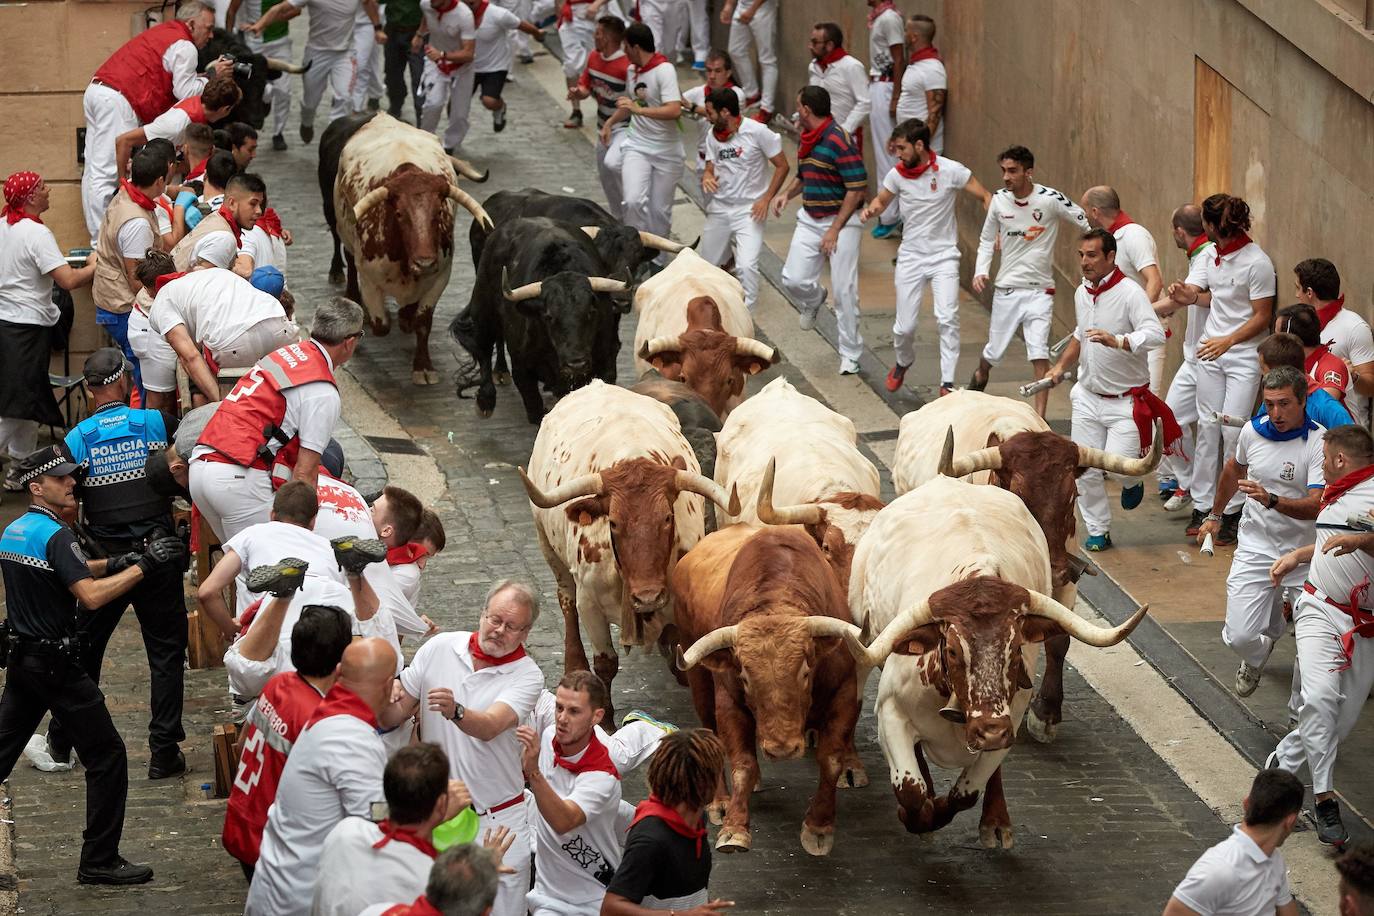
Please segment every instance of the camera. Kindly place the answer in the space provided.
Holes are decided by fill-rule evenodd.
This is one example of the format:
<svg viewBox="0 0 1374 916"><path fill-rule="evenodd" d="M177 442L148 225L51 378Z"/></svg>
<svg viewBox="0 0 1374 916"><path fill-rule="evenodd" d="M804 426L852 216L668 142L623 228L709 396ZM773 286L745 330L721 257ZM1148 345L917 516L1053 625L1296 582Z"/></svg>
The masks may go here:
<svg viewBox="0 0 1374 916"><path fill-rule="evenodd" d="M247 80L251 79L253 74L253 64L250 62L235 62L233 69L233 73L236 78Z"/></svg>

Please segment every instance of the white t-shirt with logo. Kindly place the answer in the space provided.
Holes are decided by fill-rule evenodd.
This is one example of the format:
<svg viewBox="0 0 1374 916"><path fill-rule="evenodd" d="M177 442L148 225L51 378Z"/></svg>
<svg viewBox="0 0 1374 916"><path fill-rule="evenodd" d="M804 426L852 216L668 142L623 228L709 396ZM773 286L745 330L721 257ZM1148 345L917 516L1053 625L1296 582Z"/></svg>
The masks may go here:
<svg viewBox="0 0 1374 916"><path fill-rule="evenodd" d="M703 114L695 118L698 135L698 167L703 169L706 158L706 141L713 129L710 121ZM704 84L690 88L684 91L682 97L685 102L695 106L699 109L704 107L709 88ZM738 86L732 86L739 100L742 112L744 108L744 93L742 88ZM684 121L687 116L684 113Z"/></svg>
<svg viewBox="0 0 1374 916"><path fill-rule="evenodd" d="M574 904L592 903L604 898L606 886L620 861L623 839L618 827L619 808L622 792L620 779L603 771L575 773L554 764L553 744L556 730L552 726L540 734L539 770L553 790L561 797L576 804L587 818L583 824L568 834L557 834L539 813L536 805L531 805L531 820L535 827L536 880L533 893ZM576 763L586 752L567 758Z"/></svg>
<svg viewBox="0 0 1374 916"><path fill-rule="evenodd" d="M473 65L475 73L484 73L505 71L509 69L513 58L512 46L509 39L509 33L519 28L521 20L516 14L489 1L483 13L482 21L475 29L476 41Z"/></svg>
<svg viewBox="0 0 1374 916"><path fill-rule="evenodd" d="M1212 300L1203 336L1208 339L1223 337L1236 331L1253 316L1252 300L1273 297L1276 292L1276 278L1272 262L1258 244L1251 242L1238 250L1220 257L1221 264L1217 264L1218 249L1211 249L1209 257L1193 259L1186 283L1212 292ZM1264 335L1260 334L1236 345L1232 349L1256 349Z"/></svg>
<svg viewBox="0 0 1374 916"><path fill-rule="evenodd" d="M969 168L954 160L937 155L936 161L917 178L904 178L894 166L883 178L881 187L896 196L903 222L903 229L899 255L929 266L957 264L960 259L955 208L960 191L966 186L972 176Z"/></svg>
<svg viewBox="0 0 1374 916"><path fill-rule="evenodd" d="M1259 434L1248 421L1242 429L1236 446L1235 459L1245 470L1245 476L1260 483L1269 493L1288 499L1307 498L1309 489L1323 489L1324 481L1322 444L1325 430L1319 426L1308 432L1306 439L1300 436L1284 441L1270 440ZM1257 500L1246 498L1239 531L1238 548L1274 559L1300 547L1315 543L1315 525L1313 520L1296 519L1265 507ZM1269 424L1269 416L1259 417L1260 423Z"/></svg>
<svg viewBox="0 0 1374 916"><path fill-rule="evenodd" d="M765 125L751 119L745 119L740 122L739 129L726 140L716 139L714 131L708 132L706 147L708 160L713 164L719 186L711 202L712 206L751 205L767 191L772 173L771 159L782 152L780 137Z"/></svg>
<svg viewBox="0 0 1374 916"><path fill-rule="evenodd" d="M655 156L671 156L682 157L681 131L678 120L667 121L631 115L629 131L623 143L623 150L632 150ZM671 63L663 62L641 74L632 63L628 70L627 93L637 103L637 107L657 107L682 98L675 70Z"/></svg>
<svg viewBox="0 0 1374 916"><path fill-rule="evenodd" d="M1083 210L1056 189L1035 183L1027 199L1018 200L1010 189L1003 188L993 194L981 234L974 274L990 276L995 245L1000 241L1001 262L994 280L996 288L1029 289L1048 289L1053 287L1052 257L1061 221L1080 235L1090 228Z"/></svg>
<svg viewBox="0 0 1374 916"><path fill-rule="evenodd" d="M154 330L164 336L175 327L184 325L192 340L216 352L229 346L241 335L259 322L273 318L285 318L284 308L276 298L260 291L245 279L229 270L212 267L194 271L168 283L157 293L149 319Z"/></svg>
<svg viewBox="0 0 1374 916"><path fill-rule="evenodd" d="M870 76L891 78L893 74L893 61L890 48L895 45L905 45L905 26L902 15L894 9L886 9L870 24Z"/></svg>
<svg viewBox="0 0 1374 916"><path fill-rule="evenodd" d="M912 118L927 119L929 114L926 92L947 89L947 74L942 61L933 58L907 62L901 83L901 91L898 101L896 123ZM937 153L943 150L945 120L942 115L931 144Z"/></svg>
<svg viewBox="0 0 1374 916"><path fill-rule="evenodd" d="M59 310L52 300L53 281L48 274L66 263L51 230L44 225L28 218L11 225L0 219L0 320L23 324L51 326L59 320Z"/></svg>

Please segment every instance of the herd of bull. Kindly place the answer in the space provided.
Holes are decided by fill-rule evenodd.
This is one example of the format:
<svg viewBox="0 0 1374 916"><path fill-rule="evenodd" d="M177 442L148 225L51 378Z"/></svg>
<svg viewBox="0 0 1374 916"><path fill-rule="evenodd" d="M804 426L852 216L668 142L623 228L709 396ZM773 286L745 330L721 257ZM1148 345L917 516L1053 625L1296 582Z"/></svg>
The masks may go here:
<svg viewBox="0 0 1374 916"><path fill-rule="evenodd" d="M1092 568L1072 552L1077 475L1088 468L1141 477L1158 465L1162 433L1144 458L1132 459L1079 446L1054 432L1027 404L978 392L960 390L902 418L892 474L898 498L883 504L878 469L859 449L853 423L778 377L745 400L745 380L779 361L777 350L757 340L739 281L677 243L623 227L593 202L532 191L496 193L481 205L456 184L486 177L443 151L435 137L381 114L365 113L333 123L322 139L320 177L327 219L347 257L349 292L363 300L378 335L390 328L385 298L396 299L402 326L417 331L414 382L438 381L426 347L433 308L450 274L456 204L472 212L470 239L476 277L469 304L449 329L478 365L477 412L488 417L508 372L538 433L522 481L532 504L538 542L557 582L568 669L591 668L610 686L620 663L611 623L622 646L661 650L676 680L689 687L701 723L719 733L729 752L731 792L711 807L721 851L750 849L748 798L759 780L758 748L774 759L799 757L814 736L819 780L802 825L801 844L813 856L833 849L837 787L868 784L853 742L865 682L881 667L875 714L901 821L911 833L936 830L983 797L979 837L988 848L1013 844L1000 767L1023 720L1036 740L1053 741L1062 717L1062 665L1071 639L1106 648L1126 638L1147 612L1144 606L1117 628L1098 627L1075 615L1076 581ZM639 313L634 345L640 381L629 388L615 386L620 320L632 307ZM937 795L926 759L961 772L947 794ZM640 283L645 264L665 251L676 255L665 269ZM1046 669L1032 697L1040 644L1046 645ZM546 414L543 390L559 399Z"/></svg>

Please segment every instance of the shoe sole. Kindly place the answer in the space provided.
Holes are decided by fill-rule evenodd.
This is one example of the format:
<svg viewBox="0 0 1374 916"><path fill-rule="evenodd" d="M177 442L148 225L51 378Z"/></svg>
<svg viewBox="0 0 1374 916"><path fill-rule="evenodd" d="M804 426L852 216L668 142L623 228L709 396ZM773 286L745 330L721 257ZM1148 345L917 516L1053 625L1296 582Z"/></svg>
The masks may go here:
<svg viewBox="0 0 1374 916"><path fill-rule="evenodd" d="M285 576L293 575L297 570L308 569L308 563L304 560L297 558L285 558L276 565L254 568L249 574L246 582L248 591L255 593L265 591L274 583Z"/></svg>
<svg viewBox="0 0 1374 916"><path fill-rule="evenodd" d="M387 554L387 546L381 539L365 538L354 538L347 536L331 540L331 545L335 551L336 559L342 561L339 552L355 553L359 556L367 559L369 564L383 561Z"/></svg>
<svg viewBox="0 0 1374 916"><path fill-rule="evenodd" d="M679 730L676 725L658 720L648 714L636 711L626 715L622 722L622 727L636 721L641 721L658 728L666 732L674 732Z"/></svg>
<svg viewBox="0 0 1374 916"><path fill-rule="evenodd" d="M147 774L148 781L156 781L184 775L189 773L193 770L189 764L185 764L179 769L169 772L155 772L150 769Z"/></svg>
<svg viewBox="0 0 1374 916"><path fill-rule="evenodd" d="M85 885L129 886L148 883L153 880L154 875L150 873L145 877L141 877L129 879L119 879L102 876L98 877L89 876L78 873L78 883Z"/></svg>

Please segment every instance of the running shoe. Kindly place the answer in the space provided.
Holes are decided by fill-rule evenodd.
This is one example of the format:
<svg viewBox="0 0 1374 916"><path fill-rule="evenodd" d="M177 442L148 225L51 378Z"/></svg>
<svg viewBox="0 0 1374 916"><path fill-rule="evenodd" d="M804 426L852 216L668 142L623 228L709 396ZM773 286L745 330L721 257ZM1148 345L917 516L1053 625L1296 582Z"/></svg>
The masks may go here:
<svg viewBox="0 0 1374 916"><path fill-rule="evenodd" d="M900 223L885 224L881 222L875 226L871 232L871 237L875 239L884 239L899 231L900 227Z"/></svg>
<svg viewBox="0 0 1374 916"><path fill-rule="evenodd" d="M1122 487L1120 498L1120 503L1123 509L1129 511L1139 506L1144 497L1144 482L1138 482L1133 486Z"/></svg>
<svg viewBox="0 0 1374 916"><path fill-rule="evenodd" d="M1185 531L1185 536L1190 539L1195 538L1199 531L1201 526L1205 520L1207 513L1201 510L1195 509L1192 511L1188 525Z"/></svg>
<svg viewBox="0 0 1374 916"><path fill-rule="evenodd" d="M1213 542L1218 546L1229 546L1237 543L1238 535L1238 527L1242 514L1241 509L1233 513L1223 515L1219 533Z"/></svg>
<svg viewBox="0 0 1374 916"><path fill-rule="evenodd" d="M503 131L506 125L506 118L507 108L503 103L502 107L493 112L493 128L494 132L499 132Z"/></svg>
<svg viewBox="0 0 1374 916"><path fill-rule="evenodd" d="M1176 489L1165 502L1163 508L1168 512L1175 512L1190 506L1192 501L1189 491L1181 489Z"/></svg>
<svg viewBox="0 0 1374 916"><path fill-rule="evenodd" d="M387 546L381 539L367 538L357 538L350 536L343 536L330 539L336 561L347 574L360 575L366 566L386 560Z"/></svg>
<svg viewBox="0 0 1374 916"><path fill-rule="evenodd" d="M860 371L860 366L858 361L853 359L842 359L839 370L839 375L857 375Z"/></svg>
<svg viewBox="0 0 1374 916"><path fill-rule="evenodd" d="M660 729L666 733L670 733L678 731L678 727L670 723L658 720L642 710L634 709L622 719L622 727L636 721L641 721Z"/></svg>
<svg viewBox="0 0 1374 916"><path fill-rule="evenodd" d="M283 134L279 133L272 136L272 149L275 151L284 151L288 149L288 146L284 138Z"/></svg>
<svg viewBox="0 0 1374 916"><path fill-rule="evenodd" d="M799 310L799 328L803 330L810 330L814 329L816 322L816 318L820 310L824 307L828 294L826 290L822 287L822 299L818 305L810 309L803 307Z"/></svg>
<svg viewBox="0 0 1374 916"><path fill-rule="evenodd" d="M309 565L306 561L296 558L285 558L277 563L255 567L250 572L247 579L247 590L252 593L269 592L276 598L290 595L299 590Z"/></svg>
<svg viewBox="0 0 1374 916"><path fill-rule="evenodd" d="M774 113L766 109L760 109L751 117L756 121L760 123L766 124L770 122L774 116Z"/></svg>
<svg viewBox="0 0 1374 916"><path fill-rule="evenodd" d="M904 382L905 375L909 367L895 364L889 372L885 381L885 387L890 392L896 392L901 388Z"/></svg>
<svg viewBox="0 0 1374 916"><path fill-rule="evenodd" d="M1243 660L1238 667L1235 679L1235 692L1240 697L1247 697L1253 694L1261 681L1262 669L1251 666Z"/></svg>
<svg viewBox="0 0 1374 916"><path fill-rule="evenodd" d="M1102 552L1112 548L1113 544L1109 534L1089 536L1084 543L1084 547L1087 551L1094 552Z"/></svg>
<svg viewBox="0 0 1374 916"><path fill-rule="evenodd" d="M939 389L939 396L943 397L950 394L955 390L953 382L942 382Z"/></svg>
<svg viewBox="0 0 1374 916"><path fill-rule="evenodd" d="M1160 477L1157 482L1158 484L1158 494L1161 501L1167 500L1178 488L1176 479L1169 477Z"/></svg>
<svg viewBox="0 0 1374 916"><path fill-rule="evenodd" d="M574 110L563 124L563 127L567 129L580 129L583 125L583 113L579 110Z"/></svg>
<svg viewBox="0 0 1374 916"><path fill-rule="evenodd" d="M303 143L308 144L312 142L314 135L314 130L313 125L302 124L300 128L300 136Z"/></svg>
<svg viewBox="0 0 1374 916"><path fill-rule="evenodd" d="M1314 813L1318 828L1318 838L1321 844L1342 847L1347 843L1349 836L1347 829L1343 825L1337 800L1331 798L1315 803Z"/></svg>

